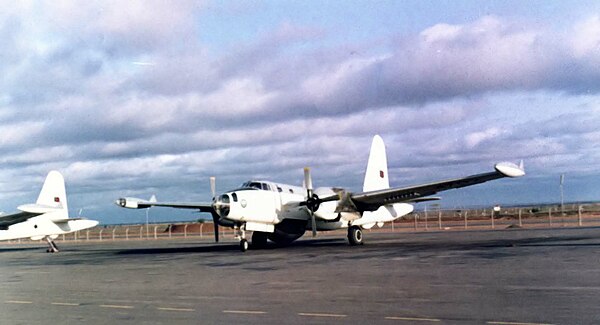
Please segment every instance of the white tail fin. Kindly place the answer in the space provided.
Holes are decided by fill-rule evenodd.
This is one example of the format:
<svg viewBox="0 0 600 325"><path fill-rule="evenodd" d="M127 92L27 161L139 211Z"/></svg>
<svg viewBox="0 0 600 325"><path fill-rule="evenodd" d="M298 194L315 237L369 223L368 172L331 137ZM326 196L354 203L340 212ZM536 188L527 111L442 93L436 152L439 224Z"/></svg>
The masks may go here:
<svg viewBox="0 0 600 325"><path fill-rule="evenodd" d="M387 163L387 159L385 145L382 138L378 135L375 135L372 141L372 143L364 180L363 189L364 192L389 188L389 181Z"/></svg>
<svg viewBox="0 0 600 325"><path fill-rule="evenodd" d="M45 206L56 208L60 208L65 211L68 211L66 192L64 180L62 174L57 171L50 171L47 176L37 200L35 204Z"/></svg>

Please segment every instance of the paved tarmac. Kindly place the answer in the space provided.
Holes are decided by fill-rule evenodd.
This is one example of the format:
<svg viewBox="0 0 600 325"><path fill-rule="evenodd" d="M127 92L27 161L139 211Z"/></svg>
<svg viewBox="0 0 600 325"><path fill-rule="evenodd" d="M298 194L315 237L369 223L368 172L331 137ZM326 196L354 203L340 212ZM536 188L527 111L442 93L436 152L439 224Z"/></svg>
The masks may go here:
<svg viewBox="0 0 600 325"><path fill-rule="evenodd" d="M215 244L189 239L65 244L60 254L47 254L43 246L0 245L0 324L233 324L528 324L600 324L600 228L577 229L468 231L413 233L365 233L367 243L360 247L349 247L344 237L322 236L301 240L288 247L240 252L235 242Z"/></svg>

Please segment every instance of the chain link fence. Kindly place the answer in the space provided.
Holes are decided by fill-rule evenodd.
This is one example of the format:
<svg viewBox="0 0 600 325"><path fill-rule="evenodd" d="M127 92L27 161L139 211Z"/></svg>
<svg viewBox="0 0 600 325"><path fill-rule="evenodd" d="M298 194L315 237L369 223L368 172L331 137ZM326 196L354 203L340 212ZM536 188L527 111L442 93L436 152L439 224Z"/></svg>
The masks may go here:
<svg viewBox="0 0 600 325"><path fill-rule="evenodd" d="M600 226L600 204L570 204L565 206L557 205L527 206L503 208L497 207L462 209L443 209L430 206L426 209L418 210L381 227L375 226L368 231L374 232L429 231L498 229L523 228L540 228L583 227ZM138 224L132 225L103 225L90 229L59 236L56 241L94 242L125 240L154 240L175 238L214 241L214 230L212 222L196 222L192 223ZM225 240L234 238L234 231L230 228L220 227L220 236ZM9 244L35 242L28 239L22 239L3 242ZM331 232L320 232L319 236L334 234L345 233L345 229Z"/></svg>

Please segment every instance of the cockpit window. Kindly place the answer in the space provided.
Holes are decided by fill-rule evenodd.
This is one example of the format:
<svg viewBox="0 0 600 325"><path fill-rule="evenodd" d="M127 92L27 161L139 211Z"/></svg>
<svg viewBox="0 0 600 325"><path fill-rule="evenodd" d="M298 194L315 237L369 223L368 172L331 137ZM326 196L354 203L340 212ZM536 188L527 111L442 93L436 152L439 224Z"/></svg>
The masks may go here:
<svg viewBox="0 0 600 325"><path fill-rule="evenodd" d="M242 185L242 188L251 188L262 189L262 187L261 183L257 182L247 182Z"/></svg>
<svg viewBox="0 0 600 325"><path fill-rule="evenodd" d="M238 198L236 193L232 193L231 195L234 202L238 202Z"/></svg>
<svg viewBox="0 0 600 325"><path fill-rule="evenodd" d="M242 183L242 188L253 188L261 190L272 191L271 187L269 184L260 182L247 182L243 184Z"/></svg>

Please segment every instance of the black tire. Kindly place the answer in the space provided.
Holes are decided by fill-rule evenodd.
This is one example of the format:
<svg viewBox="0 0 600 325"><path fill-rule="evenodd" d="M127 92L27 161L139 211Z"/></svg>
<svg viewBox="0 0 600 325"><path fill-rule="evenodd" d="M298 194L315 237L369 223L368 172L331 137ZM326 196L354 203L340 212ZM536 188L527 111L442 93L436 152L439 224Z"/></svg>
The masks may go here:
<svg viewBox="0 0 600 325"><path fill-rule="evenodd" d="M254 231L252 235L252 248L259 248L257 249L265 248L267 245L268 233L262 232Z"/></svg>
<svg viewBox="0 0 600 325"><path fill-rule="evenodd" d="M246 239L242 239L240 242L240 249L242 252L246 252L248 250L249 246L248 241Z"/></svg>
<svg viewBox="0 0 600 325"><path fill-rule="evenodd" d="M351 226L348 230L348 240L350 245L352 246L363 245L363 237L362 230L357 226Z"/></svg>

